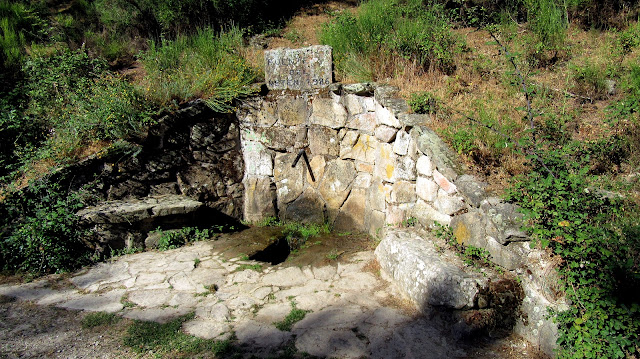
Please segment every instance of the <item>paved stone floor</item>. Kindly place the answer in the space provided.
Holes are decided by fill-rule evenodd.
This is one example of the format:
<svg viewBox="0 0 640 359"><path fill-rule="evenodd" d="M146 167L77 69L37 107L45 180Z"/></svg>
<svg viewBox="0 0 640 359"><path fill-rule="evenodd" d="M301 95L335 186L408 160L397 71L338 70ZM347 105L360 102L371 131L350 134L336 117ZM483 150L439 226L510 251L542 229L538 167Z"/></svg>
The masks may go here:
<svg viewBox="0 0 640 359"><path fill-rule="evenodd" d="M124 256L83 270L59 282L46 278L25 284L0 286L0 295L31 301L38 304L78 310L113 312L128 318L163 322L187 313L195 312L194 319L184 324L183 331L199 337L219 339L229 338L234 332L237 343L257 355L269 355L293 340L298 351L321 357L356 358L450 358L470 356L468 344L451 337L443 323L415 315L390 285L377 274L373 251L357 252L337 264L316 267L306 266L266 265L260 270L250 269L257 262L226 258L218 241L208 241L165 252L147 252ZM273 323L283 320L293 307L308 311L306 317L295 324L290 331L280 331Z"/></svg>

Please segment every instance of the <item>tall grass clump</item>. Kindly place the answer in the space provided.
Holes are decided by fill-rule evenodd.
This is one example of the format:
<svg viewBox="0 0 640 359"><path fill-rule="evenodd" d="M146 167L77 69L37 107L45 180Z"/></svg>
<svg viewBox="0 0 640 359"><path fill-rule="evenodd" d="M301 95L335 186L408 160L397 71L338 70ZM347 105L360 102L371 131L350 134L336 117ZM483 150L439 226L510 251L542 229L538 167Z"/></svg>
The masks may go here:
<svg viewBox="0 0 640 359"><path fill-rule="evenodd" d="M437 69L450 74L455 70L454 55L461 50L461 41L453 34L445 7L435 2L426 4L418 0L398 1L371 0L362 4L356 16L346 12L339 15L322 28L320 36L321 43L333 46L336 68L341 74L354 77L358 80L374 80L391 74L401 68L397 62L388 60L394 55L399 55L406 60L415 63L424 70Z"/></svg>
<svg viewBox="0 0 640 359"><path fill-rule="evenodd" d="M156 104L162 106L171 106L197 98L203 98L212 109L222 112L231 111L233 99L248 95L252 92L249 87L255 78L255 73L248 63L244 60L240 53L243 44L241 31L237 29L232 29L225 33L217 34L211 29L200 30L195 36L180 36L173 41L166 41L161 44L151 41L149 50L141 55L141 60L147 72L143 90L147 98Z"/></svg>

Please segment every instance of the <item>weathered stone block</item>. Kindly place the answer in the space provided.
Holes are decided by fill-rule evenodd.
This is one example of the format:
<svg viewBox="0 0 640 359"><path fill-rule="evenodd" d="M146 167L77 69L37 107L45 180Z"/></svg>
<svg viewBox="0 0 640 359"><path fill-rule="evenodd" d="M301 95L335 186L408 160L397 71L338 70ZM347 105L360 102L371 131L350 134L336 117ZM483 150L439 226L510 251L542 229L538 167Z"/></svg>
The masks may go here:
<svg viewBox="0 0 640 359"><path fill-rule="evenodd" d="M361 188L354 188L350 193L344 204L341 208L334 223L334 229L338 231L351 231L349 230L361 231L365 230L364 224L365 214L366 190Z"/></svg>
<svg viewBox="0 0 640 359"><path fill-rule="evenodd" d="M411 212L414 206L414 203L402 203L398 204L387 204L386 220L387 224L394 225L400 225L404 221L410 217L411 217Z"/></svg>
<svg viewBox="0 0 640 359"><path fill-rule="evenodd" d="M277 113L277 106L275 102L267 101L260 97L245 99L236 112L236 114L241 124L246 125L271 126L278 120Z"/></svg>
<svg viewBox="0 0 640 359"><path fill-rule="evenodd" d="M318 156L314 156L310 161L311 170L316 181L313 181L309 173L306 174L307 181L312 187L316 188L323 177L326 164L325 157L320 155Z"/></svg>
<svg viewBox="0 0 640 359"><path fill-rule="evenodd" d="M401 180L415 181L417 176L416 175L416 163L411 157L407 156L402 156L397 158L395 169L392 175L392 180L393 182Z"/></svg>
<svg viewBox="0 0 640 359"><path fill-rule="evenodd" d="M332 67L331 46L318 45L299 49L280 49L265 51L265 81L269 89L274 90L282 90L286 89L295 90L308 90L328 87L332 82Z"/></svg>
<svg viewBox="0 0 640 359"><path fill-rule="evenodd" d="M326 203L329 219L333 221L343 203L348 195L351 184L356 176L356 172L352 162L338 159L327 163L323 177L318 187L318 189Z"/></svg>
<svg viewBox="0 0 640 359"><path fill-rule="evenodd" d="M374 86L370 83L358 83L354 84L347 84L342 87L344 94L351 94L361 96L369 96L373 95L374 91Z"/></svg>
<svg viewBox="0 0 640 359"><path fill-rule="evenodd" d="M396 166L396 155L393 151L393 146L387 143L382 143L377 146L375 161L374 177L379 178L385 181L390 182L394 181L394 174Z"/></svg>
<svg viewBox="0 0 640 359"><path fill-rule="evenodd" d="M297 137L297 132L295 129L279 127L274 127L264 128L259 127L254 130L255 136L265 147L278 151L285 151L294 148Z"/></svg>
<svg viewBox="0 0 640 359"><path fill-rule="evenodd" d="M256 141L244 140L242 143L243 154L246 174L256 176L269 176L273 175L273 164L271 155L262 143Z"/></svg>
<svg viewBox="0 0 640 359"><path fill-rule="evenodd" d="M442 225L449 225L451 221L451 216L437 211L433 206L418 198L410 216L417 218L422 225L426 227L430 227L436 222Z"/></svg>
<svg viewBox="0 0 640 359"><path fill-rule="evenodd" d="M376 123L379 125L384 125L396 128L398 129L402 127L402 124L398 120L391 112L390 110L383 106L379 103L377 103L375 112L376 116Z"/></svg>
<svg viewBox="0 0 640 359"><path fill-rule="evenodd" d="M384 228L386 216L384 212L379 211L375 210L371 210L366 212L365 217L365 226L370 236L378 236L380 231Z"/></svg>
<svg viewBox="0 0 640 359"><path fill-rule="evenodd" d="M283 205L291 202L300 196L304 190L305 184L304 178L305 166L300 162L296 167L292 167L292 164L297 154L293 153L288 153L284 154L280 153L276 155L274 166L274 179L276 183L277 191L277 198L278 208L283 208Z"/></svg>
<svg viewBox="0 0 640 359"><path fill-rule="evenodd" d="M463 198L459 196L454 196L447 194L442 188L438 192L438 196L433 205L439 212L447 214L452 215L467 207L463 199Z"/></svg>
<svg viewBox="0 0 640 359"><path fill-rule="evenodd" d="M427 114L404 113L400 113L397 117L400 122L405 126L409 127L429 125L432 121L431 116Z"/></svg>
<svg viewBox="0 0 640 359"><path fill-rule="evenodd" d="M266 218L276 216L276 188L269 177L247 177L243 182L245 187L244 204L244 211L243 216L245 221L252 222L258 222Z"/></svg>
<svg viewBox="0 0 640 359"><path fill-rule="evenodd" d="M369 208L382 212L384 212L386 208L385 193L385 186L380 180L376 181L374 179L374 183L369 187L367 192Z"/></svg>
<svg viewBox="0 0 640 359"><path fill-rule="evenodd" d="M457 192L457 187L451 182L443 175L437 170L434 170L432 173L434 181L447 193L449 194L453 194Z"/></svg>
<svg viewBox="0 0 640 359"><path fill-rule="evenodd" d="M283 210L282 216L284 220L288 220L303 223L308 223L323 224L325 220L325 203L318 191L311 187L307 187L301 196L291 203L286 206Z"/></svg>
<svg viewBox="0 0 640 359"><path fill-rule="evenodd" d="M350 116L354 116L363 113L364 109L360 100L361 97L353 94L347 94L342 97L343 103L347 110Z"/></svg>
<svg viewBox="0 0 640 359"><path fill-rule="evenodd" d="M424 312L429 312L429 306L441 306L454 309L466 309L474 307L474 301L479 292L484 291L489 284L489 280L478 273L465 273L455 265L443 259L431 242L411 232L390 229L386 231L384 238L376 249L375 254L383 272L392 279L397 286Z"/></svg>
<svg viewBox="0 0 640 359"><path fill-rule="evenodd" d="M470 245L481 248L485 248L487 243L485 225L485 219L481 212L475 211L470 211L470 212L455 216L451 221L450 226L458 243L466 246Z"/></svg>
<svg viewBox="0 0 640 359"><path fill-rule="evenodd" d="M377 139L384 143L389 143L395 140L398 130L399 129L384 125L379 125L375 130L375 135Z"/></svg>
<svg viewBox="0 0 640 359"><path fill-rule="evenodd" d="M521 267L525 262L526 257L530 250L528 243L519 242L511 243L505 245L501 244L492 237L487 235L487 244L485 248L490 254L492 261L508 270L514 270Z"/></svg>
<svg viewBox="0 0 640 359"><path fill-rule="evenodd" d="M422 199L427 202L432 203L436 200L438 192L439 187L432 179L424 177L418 176L416 183L416 192L418 196Z"/></svg>
<svg viewBox="0 0 640 359"><path fill-rule="evenodd" d="M407 155L411 138L409 134L402 130L401 130L396 134L396 138L395 140L393 149L395 153L402 156Z"/></svg>
<svg viewBox="0 0 640 359"><path fill-rule="evenodd" d="M313 155L324 155L337 156L339 153L339 143L337 131L327 127L321 126L313 126L308 130L309 143L309 147Z"/></svg>
<svg viewBox="0 0 640 359"><path fill-rule="evenodd" d="M492 197L481 202L480 209L487 214L488 221L486 225L487 229L487 234L502 244L520 241L528 241L529 239L525 232L520 229L523 224L523 214L518 211L518 207L513 204L505 202L498 198Z"/></svg>
<svg viewBox="0 0 640 359"><path fill-rule="evenodd" d="M424 126L415 126L410 132L416 143L419 151L430 158L435 165L439 172L451 180L456 180L458 175L464 173L464 168L461 164L456 155L437 134L430 129Z"/></svg>
<svg viewBox="0 0 640 359"><path fill-rule="evenodd" d="M338 129L345 126L347 119L347 111L339 102L331 98L314 98L312 105L312 113L309 119L309 123L333 128L334 129Z"/></svg>
<svg viewBox="0 0 640 359"><path fill-rule="evenodd" d="M374 169L374 165L370 163L367 163L359 161L355 161L355 166L357 171L360 172L367 172L365 173L373 174Z"/></svg>
<svg viewBox="0 0 640 359"><path fill-rule="evenodd" d="M359 188L368 189L371 185L373 181L373 176L369 173L363 172L359 172L353 183L353 187L355 188Z"/></svg>
<svg viewBox="0 0 640 359"><path fill-rule="evenodd" d="M344 139L340 151L340 157L344 159L352 159L363 162L373 164L375 160L376 150L378 144L374 137L364 134L360 135L355 143L352 147L348 147L347 144L351 139L349 134L345 136L346 142Z"/></svg>
<svg viewBox="0 0 640 359"><path fill-rule="evenodd" d="M83 220L91 223L102 224L113 224L137 222L153 217L160 217L173 215L193 213L200 208L203 204L188 197L177 195L166 195L168 196L149 197L137 200L119 201L112 201L104 202L96 206L88 207L76 213Z"/></svg>
<svg viewBox="0 0 640 359"><path fill-rule="evenodd" d="M432 162L431 161L428 156L422 155L420 155L416 163L416 168L418 175L427 176L427 177L432 176L433 170Z"/></svg>
<svg viewBox="0 0 640 359"><path fill-rule="evenodd" d="M277 112L279 120L279 124L286 126L294 126L306 123L307 119L309 116L309 109L307 99L303 97L286 96L277 98Z"/></svg>
<svg viewBox="0 0 640 359"><path fill-rule="evenodd" d="M416 201L416 185L410 182L406 181L399 181L393 184L391 194L391 203L411 203Z"/></svg>
<svg viewBox="0 0 640 359"><path fill-rule="evenodd" d="M482 202L486 197L485 189L488 184L479 182L472 176L468 175L462 175L457 179L455 183L459 193L464 197L467 203L474 207L478 208Z"/></svg>
<svg viewBox="0 0 640 359"><path fill-rule="evenodd" d="M347 122L346 126L349 128L356 129L361 132L366 134L373 135L375 131L376 127L376 120L374 112L366 112L368 113L363 113L355 115Z"/></svg>

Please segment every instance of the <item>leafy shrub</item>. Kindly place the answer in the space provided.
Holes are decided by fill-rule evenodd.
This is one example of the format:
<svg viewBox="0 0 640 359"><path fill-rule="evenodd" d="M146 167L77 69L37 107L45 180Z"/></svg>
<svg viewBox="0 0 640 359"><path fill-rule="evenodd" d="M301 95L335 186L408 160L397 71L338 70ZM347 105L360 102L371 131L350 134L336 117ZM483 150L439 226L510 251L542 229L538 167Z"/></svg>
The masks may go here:
<svg viewBox="0 0 640 359"><path fill-rule="evenodd" d="M4 270L29 272L36 274L71 271L90 262L90 250L83 240L86 234L79 223L79 217L75 216L76 211L85 206L84 200L80 193L67 191L55 183L43 179L34 182L20 192L12 194L0 203L0 224L2 240L0 244L0 257L2 261Z"/></svg>
<svg viewBox="0 0 640 359"><path fill-rule="evenodd" d="M636 22L636 23L620 33L618 39L618 46L621 51L623 55L630 53L634 49L640 45L640 22Z"/></svg>
<svg viewBox="0 0 640 359"><path fill-rule="evenodd" d="M640 308L636 298L621 296L622 292L632 286L631 292L637 291L640 277L639 264L635 259L640 247L639 238L619 225L626 215L634 217L636 209L629 213L629 204L614 196L609 196L591 187L587 157L580 159L579 153L569 147L546 151L542 160L545 166L540 165L538 161L532 161L533 171L518 179L509 191L508 199L517 201L523 209L527 223L526 228L533 237L543 248L549 247L564 260L560 269L565 291L572 304L568 310L555 313L559 328L560 357L581 358L603 357L612 358L622 358L637 353L637 334L640 329Z"/></svg>
<svg viewBox="0 0 640 359"><path fill-rule="evenodd" d="M232 101L237 98L248 95L252 92L248 87L256 77L253 70L239 53L243 43L241 30L234 29L217 36L212 29L206 29L191 37L181 36L173 41L165 41L162 45L151 41L149 50L141 55L141 60L147 72L146 83L143 90L147 98L161 106L167 106L201 97L212 109L222 112L230 111L232 107Z"/></svg>
<svg viewBox="0 0 640 359"><path fill-rule="evenodd" d="M154 231L161 234L158 244L158 250L163 251L178 248L188 243L202 241L210 239L213 235L213 229L201 229L194 227L185 227L178 230L169 230L165 231L158 229ZM217 229L222 230L222 227Z"/></svg>
<svg viewBox="0 0 640 359"><path fill-rule="evenodd" d="M436 112L436 99L431 93L427 92L412 93L407 103L411 108L413 112L421 114L432 114Z"/></svg>
<svg viewBox="0 0 640 359"><path fill-rule="evenodd" d="M588 62L581 66L572 66L572 75L575 82L574 91L579 94L593 99L598 100L605 98L608 94L607 83L607 71L603 71L602 67Z"/></svg>
<svg viewBox="0 0 640 359"><path fill-rule="evenodd" d="M128 137L135 134L150 122L150 108L134 87L121 78L107 71L105 61L92 59L82 50L72 51L65 48L44 50L36 47L32 56L25 60L23 67L24 79L21 85L15 89L21 94L8 98L4 101L23 100L15 104L7 104L4 108L1 103L0 131L6 131L17 136L16 149L22 156L21 161L27 162L33 159L51 159L55 161L65 161L73 158L80 147L96 141L109 141Z"/></svg>

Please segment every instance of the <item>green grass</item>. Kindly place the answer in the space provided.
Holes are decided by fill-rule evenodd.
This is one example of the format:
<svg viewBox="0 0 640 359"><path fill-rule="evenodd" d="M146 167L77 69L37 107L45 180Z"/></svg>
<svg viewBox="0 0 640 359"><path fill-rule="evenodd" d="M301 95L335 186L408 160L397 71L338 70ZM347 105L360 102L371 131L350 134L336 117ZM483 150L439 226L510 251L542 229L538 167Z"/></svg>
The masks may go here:
<svg viewBox="0 0 640 359"><path fill-rule="evenodd" d="M242 31L234 28L225 33L217 35L212 29L203 29L193 36L178 36L174 41L165 41L161 44L151 41L149 50L141 55L141 60L147 73L142 91L149 100L161 106L174 106L180 103L198 98L204 99L208 106L219 112L228 112L233 109L232 101L237 98L249 95L253 91L248 87L257 76L254 71L239 53L243 45Z"/></svg>
<svg viewBox="0 0 640 359"><path fill-rule="evenodd" d="M235 271L253 270L257 272L262 272L262 265L260 264L241 264Z"/></svg>
<svg viewBox="0 0 640 359"><path fill-rule="evenodd" d="M278 330L285 331L291 331L293 325L304 318L309 311L299 309L296 307L296 303L292 300L291 305L292 309L282 321L277 322L273 323Z"/></svg>
<svg viewBox="0 0 640 359"><path fill-rule="evenodd" d="M182 333L181 328L184 322L193 319L194 314L190 314L178 318L163 324L153 322L135 321L128 329L124 339L124 344L139 353L153 353L169 355L175 354L195 356L201 354L212 354L216 355L221 354L228 350L231 345L229 341L219 341L203 339Z"/></svg>
<svg viewBox="0 0 640 359"><path fill-rule="evenodd" d="M452 32L448 16L443 6L434 2L427 4L417 0L402 1L373 0L362 3L357 16L345 11L336 17L322 28L319 41L333 47L336 69L340 73L362 81L370 81L385 75L383 71L388 71L389 64L385 64L384 60L398 56L416 63L424 69L436 68L448 73L453 71L455 67L453 60L455 54L460 51L461 41ZM391 65L391 73L400 69Z"/></svg>
<svg viewBox="0 0 640 359"><path fill-rule="evenodd" d="M103 312L92 312L94 313L89 313L85 315L82 319L81 324L82 328L87 329L96 327L101 326L111 325L116 323L122 319L118 316L116 314Z"/></svg>
<svg viewBox="0 0 640 359"><path fill-rule="evenodd" d="M289 222L284 224L283 234L284 234L292 251L302 248L309 239L320 235L329 233L330 229L328 224L305 224L294 222Z"/></svg>

